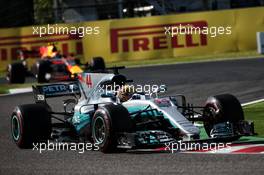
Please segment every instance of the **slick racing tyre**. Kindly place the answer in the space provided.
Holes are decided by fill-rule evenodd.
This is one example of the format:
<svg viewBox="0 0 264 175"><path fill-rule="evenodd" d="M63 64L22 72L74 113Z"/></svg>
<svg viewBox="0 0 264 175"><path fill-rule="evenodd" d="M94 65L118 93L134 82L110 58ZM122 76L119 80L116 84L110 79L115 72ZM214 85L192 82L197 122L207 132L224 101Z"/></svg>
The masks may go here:
<svg viewBox="0 0 264 175"><path fill-rule="evenodd" d="M103 58L101 57L96 57L92 58L90 65L91 66L91 70L94 71L105 71L105 63Z"/></svg>
<svg viewBox="0 0 264 175"><path fill-rule="evenodd" d="M242 107L240 103L236 97L230 94L221 94L223 95L218 95L211 97L208 98L206 102L204 112L204 117L205 115L206 119L204 122L204 127L209 137L214 124L216 124L224 122L229 122L234 124L242 120L244 120L244 115Z"/></svg>
<svg viewBox="0 0 264 175"><path fill-rule="evenodd" d="M50 73L50 68L51 70L50 63L48 60L41 60L37 62L36 65L36 72L37 70L36 74L37 82L40 83L47 83L48 81L48 80L46 76L47 73Z"/></svg>
<svg viewBox="0 0 264 175"><path fill-rule="evenodd" d="M17 106L11 116L11 131L12 137L14 141L19 148L31 148L33 147L33 143L45 142L50 138L51 132L51 118L46 107L44 105L38 104L27 104L25 105Z"/></svg>
<svg viewBox="0 0 264 175"><path fill-rule="evenodd" d="M109 104L111 105L106 105L97 109L93 117L92 122L92 136L94 143L98 145L101 152L105 153L109 153L118 151L117 148L117 138L116 133L119 132L130 132L132 129L132 123L127 110L124 106L120 105Z"/></svg>
<svg viewBox="0 0 264 175"><path fill-rule="evenodd" d="M26 69L22 62L18 62L20 63L16 63L10 64L8 65L6 78L9 83L24 83L25 81L26 73Z"/></svg>

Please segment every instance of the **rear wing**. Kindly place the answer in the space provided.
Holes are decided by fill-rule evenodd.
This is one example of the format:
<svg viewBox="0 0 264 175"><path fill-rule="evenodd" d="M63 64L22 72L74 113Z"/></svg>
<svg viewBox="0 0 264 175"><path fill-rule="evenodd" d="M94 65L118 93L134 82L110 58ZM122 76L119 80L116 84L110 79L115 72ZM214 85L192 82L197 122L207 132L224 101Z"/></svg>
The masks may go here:
<svg viewBox="0 0 264 175"><path fill-rule="evenodd" d="M62 82L64 83L60 83L48 84L42 85L32 86L34 96L36 103L41 103L46 102L46 98L59 97L61 96L80 95L80 87L78 82Z"/></svg>

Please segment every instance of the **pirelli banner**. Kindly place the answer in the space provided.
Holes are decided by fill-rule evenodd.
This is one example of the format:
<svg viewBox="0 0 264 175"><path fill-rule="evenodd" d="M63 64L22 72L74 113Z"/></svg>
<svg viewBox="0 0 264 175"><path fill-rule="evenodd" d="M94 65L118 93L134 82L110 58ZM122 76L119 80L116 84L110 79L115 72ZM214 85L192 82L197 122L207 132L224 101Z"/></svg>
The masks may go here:
<svg viewBox="0 0 264 175"><path fill-rule="evenodd" d="M174 57L229 52L235 52L251 50L256 50L256 31L264 31L264 7L260 8L253 8L234 10L230 10L184 14L127 19L107 21L106 22L92 23L95 25L100 25L100 33L97 37L91 36L86 36L83 38L84 52L87 57L96 56L100 55L106 58L110 61L127 60L137 60Z"/></svg>
<svg viewBox="0 0 264 175"><path fill-rule="evenodd" d="M116 20L110 20L98 21L70 24L60 24L40 26L35 26L7 29L0 29L0 70L4 69L8 63L17 59L17 51L22 49L35 50L41 46L51 42L56 44L62 54L73 54L83 59L84 62L89 61L91 57L98 56L102 56L109 62L113 61L138 60L175 57L180 56L200 55L216 53L245 51L250 50L256 50L256 32L264 31L264 7L243 9L218 11L184 14L136 18Z"/></svg>

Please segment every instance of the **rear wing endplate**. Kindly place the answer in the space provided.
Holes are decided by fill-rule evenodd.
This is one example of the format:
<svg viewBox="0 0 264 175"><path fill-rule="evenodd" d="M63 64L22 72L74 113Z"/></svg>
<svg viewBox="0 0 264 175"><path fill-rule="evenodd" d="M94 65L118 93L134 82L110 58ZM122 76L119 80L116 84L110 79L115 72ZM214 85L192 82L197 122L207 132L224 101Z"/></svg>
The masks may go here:
<svg viewBox="0 0 264 175"><path fill-rule="evenodd" d="M46 98L58 97L63 96L78 95L80 94L80 90L79 83L77 82L64 82L66 83L61 83L49 84L32 86L34 96L36 103L39 103L46 102Z"/></svg>

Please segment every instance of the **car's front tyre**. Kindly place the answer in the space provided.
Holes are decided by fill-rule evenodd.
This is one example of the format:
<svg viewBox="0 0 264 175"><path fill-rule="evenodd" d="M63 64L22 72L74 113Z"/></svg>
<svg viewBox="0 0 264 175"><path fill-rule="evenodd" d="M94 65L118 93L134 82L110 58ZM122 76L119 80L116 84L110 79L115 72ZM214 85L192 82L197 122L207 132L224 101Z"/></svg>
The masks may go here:
<svg viewBox="0 0 264 175"><path fill-rule="evenodd" d="M230 94L223 94L219 95L213 96L207 99L204 110L204 117L205 115L206 119L204 122L204 127L209 137L211 136L211 132L215 124L223 123L228 122L234 125L236 125L239 121L243 121L244 119L244 115L242 107L240 103L236 97Z"/></svg>
<svg viewBox="0 0 264 175"><path fill-rule="evenodd" d="M120 105L109 104L98 108L95 113L92 120L92 136L94 143L98 145L101 151L105 153L108 153L117 151L117 137L116 133L121 132L130 132L132 128L132 124L127 110L124 106Z"/></svg>

